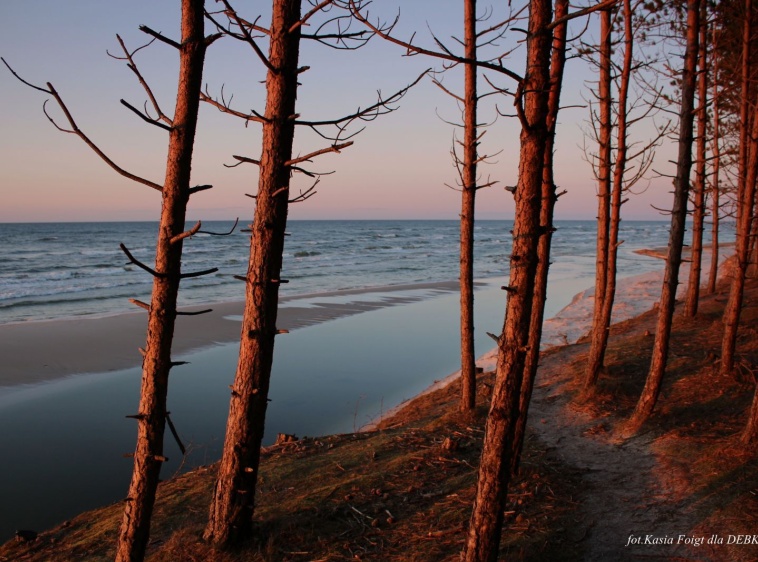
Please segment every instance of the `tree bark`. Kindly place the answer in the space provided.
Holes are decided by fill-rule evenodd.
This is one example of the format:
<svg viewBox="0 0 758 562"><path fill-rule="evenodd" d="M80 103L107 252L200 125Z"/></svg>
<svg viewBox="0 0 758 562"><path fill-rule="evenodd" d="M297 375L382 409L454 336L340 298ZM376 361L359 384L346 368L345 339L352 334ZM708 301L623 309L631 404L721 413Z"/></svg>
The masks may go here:
<svg viewBox="0 0 758 562"><path fill-rule="evenodd" d="M755 393L750 410L747 424L741 436L742 442L753 447L758 441L758 385L756 385Z"/></svg>
<svg viewBox="0 0 758 562"><path fill-rule="evenodd" d="M720 177L721 155L720 93L719 86L719 70L718 65L720 58L714 55L713 70L712 98L713 112L713 131L712 148L713 162L711 196L711 215L712 219L711 238L711 259L707 289L708 294L715 294L718 277L720 208ZM718 44L718 33L714 25L712 43L715 54Z"/></svg>
<svg viewBox="0 0 758 562"><path fill-rule="evenodd" d="M699 107L697 113L696 157L693 208L692 242L691 247L691 261L687 294L685 300L684 314L688 317L693 317L697 314L700 292L704 225L706 204L706 139L708 115L707 111L708 79L709 70L707 56L707 13L706 2L701 4L701 16L699 38L699 61L698 94Z"/></svg>
<svg viewBox="0 0 758 562"><path fill-rule="evenodd" d="M756 184L758 177L758 106L755 107L752 117L752 130L750 134L741 135L747 146L740 152L745 154L745 165L741 169L738 196L737 219L735 247L737 266L733 275L729 298L723 315L724 332L722 343L720 371L722 375L732 375L734 370L736 342L743 301L745 281L750 259L750 242L754 211ZM743 96L749 96L749 71L751 66L750 47L750 39L753 28L752 0L746 0L745 29L743 47ZM748 129L749 114L745 111L741 124L742 128ZM750 100L743 97L742 104L743 108L748 106Z"/></svg>
<svg viewBox="0 0 758 562"><path fill-rule="evenodd" d="M529 5L526 72L517 97L522 125L519 176L515 193L516 211L514 223L508 297L503 331L500 337L495 382L489 414L486 425L475 500L463 558L466 562L497 560L511 465L511 447L528 347L535 278L538 259L538 240L543 233L540 224L540 215L544 160L548 134L547 127L551 34L548 30L552 13L550 0L532 0Z"/></svg>
<svg viewBox="0 0 758 562"><path fill-rule="evenodd" d="M550 88L548 102L547 128L548 132L544 161L540 221L544 234L540 237L538 245L538 260L530 325L529 345L519 399L519 414L516 422L512 444L511 461L511 475L517 474L522 452L530 402L539 364L540 346L548 281L552 235L555 230L553 222L554 208L558 198L554 178L553 154L558 113L560 108L560 99L566 56L567 23L563 23L554 29L550 67ZM568 14L569 4L568 0L556 0L554 20L558 20Z"/></svg>
<svg viewBox="0 0 758 562"><path fill-rule="evenodd" d="M180 49L180 65L176 107L170 134L165 180L162 191L162 208L154 269L159 275L154 277L143 366L141 396L139 407L137 444L134 456L134 467L117 544L116 560L120 562L143 560L148 541L151 517L163 458L163 442L169 373L172 366L171 349L176 313L176 303L180 280L182 240L171 241L184 230L186 208L190 193L190 175L205 52L203 0L182 0L182 41Z"/></svg>
<svg viewBox="0 0 758 562"><path fill-rule="evenodd" d="M598 96L599 112L599 127L598 140L599 144L597 169L598 191L597 239L596 246L596 274L591 342L585 374L584 387L586 391L594 388L602 366L604 346L607 337L606 330L602 320L607 288L609 256L610 202L612 186L611 170L612 150L611 146L612 126L611 110L612 102L611 86L612 82L611 71L612 32L611 19L611 9L601 11L600 16L601 22L599 60Z"/></svg>
<svg viewBox="0 0 758 562"><path fill-rule="evenodd" d="M617 282L617 263L618 249L621 243L619 238L624 187L626 173L628 148L627 137L628 100L633 62L633 46L634 42L632 22L633 15L630 0L623 1L624 20L624 54L621 72L617 108L617 141L616 158L613 168L613 176L611 192L611 208L609 228L608 257L605 294L600 317L600 325L597 335L597 359L590 353L594 364L598 369L594 376L593 386L597 380L599 370L603 367L609 336Z"/></svg>
<svg viewBox="0 0 758 562"><path fill-rule="evenodd" d="M298 79L298 63L301 26L294 26L300 20L301 0L274 0L270 32L269 70L266 81L267 95L259 181L251 239L246 298L242 324L239 360L232 391L224 448L204 537L218 547L228 546L251 534L255 495L276 333L277 308L288 205L290 170L285 164L291 159L294 134L294 119Z"/></svg>
<svg viewBox="0 0 758 562"><path fill-rule="evenodd" d="M461 369L462 389L460 405L461 411L466 412L474 409L476 396L476 375L474 333L474 234L477 161L477 68L475 63L465 64L464 125L462 180L462 200L460 222L460 292L461 326ZM476 13L476 0L464 0L465 52L465 58L474 62L477 56Z"/></svg>
<svg viewBox="0 0 758 562"><path fill-rule="evenodd" d="M670 337L683 244L687 211L689 180L692 164L694 100L697 73L698 44L700 24L700 0L687 0L687 23L686 48L682 81L677 167L674 183L674 199L671 217L671 226L664 279L659 306L655 338L650 369L641 395L632 416L624 429L627 434L635 433L652 413L658 398L667 361Z"/></svg>

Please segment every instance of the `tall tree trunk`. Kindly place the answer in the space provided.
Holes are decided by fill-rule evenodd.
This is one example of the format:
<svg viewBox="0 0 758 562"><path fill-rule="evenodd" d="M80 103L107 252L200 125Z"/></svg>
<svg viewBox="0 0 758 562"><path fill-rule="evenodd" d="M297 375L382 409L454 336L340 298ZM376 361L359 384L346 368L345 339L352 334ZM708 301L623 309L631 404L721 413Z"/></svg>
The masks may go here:
<svg viewBox="0 0 758 562"><path fill-rule="evenodd" d="M554 178L553 154L556 128L566 56L566 46L567 24L558 25L554 30L550 68L550 86L547 123L548 132L543 173L542 193L540 222L545 234L540 237L538 247L538 260L530 325L529 345L519 399L519 414L517 419L512 443L511 462L511 475L515 475L518 471L528 416L528 411L539 363L540 345L548 281L552 235L555 229L553 223L554 208L558 198ZM569 6L568 0L556 0L554 19L557 20L567 15Z"/></svg>
<svg viewBox="0 0 758 562"><path fill-rule="evenodd" d="M687 0L687 25L686 48L682 81L677 167L674 183L674 199L671 217L671 226L664 279L659 306L655 338L650 369L641 396L631 417L625 428L626 433L635 433L651 414L658 399L668 356L670 335L680 268L687 212L689 183L692 161L694 103L697 73L698 44L700 24L700 0Z"/></svg>
<svg viewBox="0 0 758 562"><path fill-rule="evenodd" d="M758 173L758 105L752 116L752 133L741 135L747 145L741 152L745 158L744 165L740 171L740 181L738 187L738 199L735 250L737 265L733 275L729 298L723 315L724 332L722 344L720 371L722 375L732 375L734 370L736 343L744 292L744 288L750 255L750 241L754 212L756 181ZM748 130L749 115L746 109L749 104L749 72L751 64L750 49L750 40L753 27L752 0L745 0L746 13L744 22L743 53L743 97L742 104L744 117L741 121L742 128Z"/></svg>
<svg viewBox="0 0 758 562"><path fill-rule="evenodd" d="M182 41L180 49L180 64L176 108L170 135L165 180L162 192L162 210L159 229L154 270L159 274L154 277L143 365L141 395L138 416L138 434L133 473L117 543L116 560L120 562L143 560L149 537L150 523L163 457L163 440L166 416L166 404L169 374L172 365L171 350L176 314L176 305L181 273L182 238L176 239L184 230L186 208L190 193L190 172L205 54L203 0L182 0Z"/></svg>
<svg viewBox="0 0 758 562"><path fill-rule="evenodd" d="M461 367L462 389L460 407L461 411L470 411L475 407L476 389L476 375L474 333L474 235L477 158L477 68L475 64L465 64L464 122L462 181L462 201L460 223L460 303L461 325ZM468 60L475 61L477 56L476 13L476 0L464 0L465 52L465 56Z"/></svg>
<svg viewBox="0 0 758 562"><path fill-rule="evenodd" d="M697 117L696 158L693 207L692 241L691 248L691 263L684 312L685 316L694 317L697 313L700 293L703 239L706 203L706 141L708 114L707 110L708 80L709 71L707 57L707 12L706 1L701 4L701 17L699 39L699 61L698 94L699 105Z"/></svg>
<svg viewBox="0 0 758 562"><path fill-rule="evenodd" d="M746 273L746 277L752 278L758 276L758 221L755 220L757 211L754 204L752 214L753 218L752 221L752 231L749 237L749 248L748 267Z"/></svg>
<svg viewBox="0 0 758 562"><path fill-rule="evenodd" d="M713 69L713 94L713 131L712 148L713 162L711 196L711 215L712 219L711 238L711 259L707 289L708 294L715 294L718 277L720 208L720 179L721 151L720 100L718 56L714 56ZM713 52L716 53L718 42L718 33L714 24L713 29Z"/></svg>
<svg viewBox="0 0 758 562"><path fill-rule="evenodd" d="M532 0L529 5L526 72L519 89L517 103L523 104L519 110L522 125L519 176L515 194L515 212L507 305L503 331L500 337L495 382L489 414L486 425L475 500L463 558L466 562L497 560L511 465L511 447L515 425L519 412L519 397L529 345L539 345L539 342L529 342L530 323L538 258L538 243L541 235L540 216L544 160L548 135L547 126L551 37L548 27L551 21L551 2L547 0Z"/></svg>
<svg viewBox="0 0 758 562"><path fill-rule="evenodd" d="M591 345L585 374L584 389L588 390L594 388L602 366L602 352L604 348L603 342L605 329L602 320L603 307L606 297L609 253L609 243L612 149L611 145L612 125L611 111L612 101L611 86L612 82L611 71L611 48L612 39L611 10L601 10L600 18L601 22L599 59L598 100L599 107L598 140L599 144L597 169L598 191L597 239L596 246L596 272Z"/></svg>
<svg viewBox="0 0 758 562"><path fill-rule="evenodd" d="M748 445L755 445L758 441L758 385L756 385L753 401L750 410L747 424L741 436L741 440Z"/></svg>
<svg viewBox="0 0 758 562"><path fill-rule="evenodd" d="M736 348L736 339L744 293L744 289L746 274L749 264L749 248L750 224L755 218L753 208L755 204L756 192L756 183L758 172L758 107L753 117L753 129L751 137L751 148L744 195L739 202L740 205L748 205L741 215L737 228L736 252L738 267L732 282L729 299L725 310L724 321L725 328L722 346L722 373L731 374L734 368L734 356ZM741 436L742 441L748 445L755 445L758 441L758 384L756 388L750 411L747 424ZM726 366L723 359L727 354L730 361Z"/></svg>
<svg viewBox="0 0 758 562"><path fill-rule="evenodd" d="M608 342L617 282L617 257L620 244L619 237L621 218L621 208L624 202L622 198L626 172L628 147L627 142L627 122L628 100L633 62L633 33L631 0L623 0L624 24L624 56L621 72L618 99L617 122L617 140L616 159L613 170L613 181L611 197L611 212L609 228L608 257L605 294L600 319L601 326L598 331L597 350L599 368L603 366Z"/></svg>
<svg viewBox="0 0 758 562"><path fill-rule="evenodd" d="M298 61L301 26L294 26L300 20L301 0L274 0L270 31L269 71L266 79L267 95L259 181L251 239L249 264L246 278L247 290L242 325L239 360L232 392L224 448L204 537L217 546L227 546L251 534L257 478L275 341L278 299L289 195L290 169L284 164L291 159L294 134L294 116L298 81Z"/></svg>

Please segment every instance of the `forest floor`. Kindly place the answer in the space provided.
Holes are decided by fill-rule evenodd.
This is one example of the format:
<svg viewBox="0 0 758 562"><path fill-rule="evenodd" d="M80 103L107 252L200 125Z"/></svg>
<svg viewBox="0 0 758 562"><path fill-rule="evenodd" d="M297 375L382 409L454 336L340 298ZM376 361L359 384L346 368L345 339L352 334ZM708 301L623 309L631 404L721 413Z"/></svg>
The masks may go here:
<svg viewBox="0 0 758 562"><path fill-rule="evenodd" d="M703 297L696 319L675 318L671 350L664 385L654 416L633 439L621 439L617 430L633 409L647 373L653 340L655 310L614 326L599 390L591 400L579 399L579 380L589 347L585 341L544 352L530 413L530 426L520 474L510 485L500 558L504 560L551 561L667 560L758 561L758 545L735 544L737 535L754 535L758 528L758 453L746 450L739 441L754 392L758 360L758 282L749 283L738 345L739 364L734 377L720 377L717 370L722 331L720 321L728 290ZM256 538L233 552L213 552L201 539L216 468L208 465L161 484L147 560L159 562L196 561L418 561L457 560L463 544L474 493L486 405L467 417L457 413L458 382L414 399L372 431L300 440L267 448L263 456L256 510ZM112 560L122 506L116 504L80 515L30 542L11 541L0 548L0 561ZM493 374L483 373L479 381L479 404L486 404Z"/></svg>

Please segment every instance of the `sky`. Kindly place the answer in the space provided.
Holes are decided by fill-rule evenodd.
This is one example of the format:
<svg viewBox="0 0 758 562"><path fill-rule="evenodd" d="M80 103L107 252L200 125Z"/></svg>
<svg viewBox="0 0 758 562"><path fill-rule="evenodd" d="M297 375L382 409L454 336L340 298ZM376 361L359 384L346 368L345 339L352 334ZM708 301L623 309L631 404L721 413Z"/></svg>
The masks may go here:
<svg viewBox="0 0 758 562"><path fill-rule="evenodd" d="M28 81L41 86L50 81L60 93L83 131L118 164L135 174L162 184L167 144L167 133L142 121L119 103L122 98L141 108L147 97L124 62L106 54L119 52L116 33L133 49L148 39L138 28L141 23L178 40L180 4L178 0L7 0L0 3L0 54ZM461 195L444 184L455 185L457 175L450 154L455 127L445 121L460 122L460 110L454 100L425 78L397 106L396 111L367 124L349 149L317 158L311 169L335 174L323 176L316 196L290 207L290 219L457 219ZM59 132L49 122L41 109L46 96L23 85L0 66L0 222L36 222L158 220L160 209L160 193L118 176L76 136ZM440 69L440 61L420 56L406 57L403 49L375 37L360 51L336 51L308 41L301 47L301 64L312 67L302 75L297 107L302 119L317 120L338 117L375 102L378 90L387 96L411 82L426 68ZM213 189L191 197L188 220L250 219L254 201L244 195L256 192L257 170L251 164L229 169L233 155L259 157L261 127L237 120L206 105L201 108L191 183L215 185ZM578 59L568 61L556 150L556 184L568 193L560 199L555 212L558 219L594 219L597 205L593 175L582 148L592 72ZM480 168L482 180L498 182L478 193L477 218L508 219L513 217L513 197L503 186L515 185L518 171L519 125L515 118L497 116L495 105L504 113L512 112L512 98L491 95L480 103L480 122L489 124L479 153L497 155ZM248 45L227 38L213 44L207 53L204 82L213 96L234 94L233 106L242 111L265 111L265 69ZM432 32L455 50L462 25L461 0L375 0L369 10L371 18L392 19L400 12L396 35L433 48ZM178 54L168 45L156 43L135 55L135 61L153 89L165 113L172 114L176 93ZM654 207L671 207L671 179L652 178L643 194L633 195L623 209L626 220L664 219ZM505 64L521 74L524 56L521 33L511 29L488 54L516 48ZM329 144L303 128L296 133L295 154L305 154ZM254 12L269 2L246 2L244 16L267 25L270 11ZM659 148L655 169L670 174L672 145ZM446 88L460 93L463 75L455 69L442 77ZM308 189L312 181L301 175L293 177L292 194ZM493 2L492 17L484 26L503 19L505 2ZM488 74L499 86L514 88L507 78ZM63 124L61 113L53 103L47 103L50 114ZM588 23L591 31L598 25L593 16ZM482 14L490 8L480 1Z"/></svg>

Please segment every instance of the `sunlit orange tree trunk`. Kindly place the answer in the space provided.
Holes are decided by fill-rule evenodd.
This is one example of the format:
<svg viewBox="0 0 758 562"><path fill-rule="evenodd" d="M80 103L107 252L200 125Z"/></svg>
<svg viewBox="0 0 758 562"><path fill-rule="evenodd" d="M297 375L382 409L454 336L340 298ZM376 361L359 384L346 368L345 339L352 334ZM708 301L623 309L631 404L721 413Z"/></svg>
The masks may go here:
<svg viewBox="0 0 758 562"><path fill-rule="evenodd" d="M756 197L756 184L758 180L758 106L754 105L752 120L752 129L749 140L745 180L741 183L738 202L738 218L735 248L737 265L732 281L729 298L724 314L724 335L722 345L722 357L721 370L722 374L732 374L734 369L737 335L744 298L744 290L748 269L756 263L750 263L750 253L751 235L754 230ZM749 412L747 424L741 436L742 441L748 445L755 446L758 442L758 385L756 385L753 401ZM745 27L753 28L752 1L746 0L747 14ZM748 56L746 51L743 56Z"/></svg>
<svg viewBox="0 0 758 562"><path fill-rule="evenodd" d="M692 188L693 192L691 260L684 310L685 316L694 317L697 313L700 295L703 243L703 235L705 223L706 205L706 162L707 156L708 90L709 67L707 33L708 28L707 17L707 2L702 2L701 9L699 47L699 68L697 94L698 100L697 119L695 178Z"/></svg>
<svg viewBox="0 0 758 562"><path fill-rule="evenodd" d="M519 412L515 427L511 448L511 475L515 475L518 470L523 447L530 403L539 363L541 337L547 291L552 236L555 229L553 221L554 210L558 197L554 174L554 149L556 128L566 59L567 21L554 28L550 68L550 86L548 103L547 129L548 133L544 159L540 221L543 234L539 239L538 248L538 259L530 324L529 345L519 399ZM569 0L556 0L554 20L559 20L568 14Z"/></svg>
<svg viewBox="0 0 758 562"><path fill-rule="evenodd" d="M612 9L601 11L600 18L599 72L597 97L598 105L598 117L597 128L598 152L596 169L598 206L596 244L596 263L593 319L591 337L591 345L585 373L585 389L593 388L602 366L605 347L607 340L606 328L603 321L603 311L606 300L609 261L611 196L612 186L612 151L611 142L613 126L611 116L613 103L611 89L612 81L611 68L612 34Z"/></svg>
<svg viewBox="0 0 758 562"><path fill-rule="evenodd" d="M713 160L711 183L711 260L707 285L707 293L712 294L716 292L719 267L720 199L721 189L720 185L721 165L721 82L719 76L719 56L713 56L713 62L712 99L713 127L711 143L711 149ZM719 32L715 24L712 33L712 46L714 54L717 52L718 46Z"/></svg>
<svg viewBox="0 0 758 562"><path fill-rule="evenodd" d="M742 55L742 70L743 78L741 108L741 127L744 132L741 136L741 141L745 146L740 150L741 162L738 186L737 219L735 250L737 265L733 274L729 298L723 315L724 333L722 343L720 371L722 375L733 375L737 335L743 301L745 280L749 265L751 236L753 225L757 168L758 164L758 114L749 112L751 96L750 75L752 71L751 40L754 29L754 18L752 0L745 0L744 31ZM752 132L749 124L752 120Z"/></svg>
<svg viewBox="0 0 758 562"><path fill-rule="evenodd" d="M622 198L626 182L633 184L647 165L642 162L635 179L627 179L627 163L629 146L628 135L628 101L633 68L633 53L634 39L632 23L633 13L630 0L623 0L623 9L624 41L623 60L620 71L618 97L616 113L616 151L613 165L608 240L606 285L598 325L593 327L592 341L589 362L595 370L592 374L588 368L588 383L592 375L595 382L605 361L605 354L609 338L613 307L615 300L618 270L618 251L620 244L621 208L624 202ZM653 145L648 145L646 149L651 149Z"/></svg>
<svg viewBox="0 0 758 562"><path fill-rule="evenodd" d="M664 279L659 306L655 338L650 368L642 393L631 417L624 429L625 433L630 434L636 432L652 413L659 395L668 357L669 345L683 246L692 160L694 105L697 71L698 47L700 24L700 0L688 0L687 7L686 44L681 86L681 97L677 163L677 167L674 182L674 200L671 215L671 223Z"/></svg>
<svg viewBox="0 0 758 562"><path fill-rule="evenodd" d="M266 82L267 99L263 125L262 151L259 166L260 172L251 239L249 263L246 277L247 291L242 323L240 351L232 393L223 453L204 537L217 546L224 546L250 535L261 446L263 436L275 339L279 288L288 206L290 170L286 163L291 159L295 124L294 118L298 79L298 61L301 30L300 25L301 0L274 0L270 30L269 67Z"/></svg>
<svg viewBox="0 0 758 562"><path fill-rule="evenodd" d="M179 84L174 118L169 131L170 136L165 180L162 191L163 204L159 229L146 343L144 354L141 395L138 416L138 434L133 473L118 539L116 560L125 562L143 559L148 542L151 517L162 463L166 460L163 454L163 442L167 411L166 405L169 375L172 366L171 347L177 310L176 305L181 275L181 259L186 209L190 193L190 175L206 44L204 34L204 0L182 0L182 40L180 48Z"/></svg>
<svg viewBox="0 0 758 562"><path fill-rule="evenodd" d="M463 559L468 562L497 560L511 466L512 442L519 409L519 399L529 345L529 335L538 257L539 238L544 232L540 220L544 162L548 136L547 118L548 108L550 52L552 37L549 27L553 7L549 0L532 0L529 5L529 16L525 75L519 89L517 104L522 126L518 184L514 195L516 204L506 313L503 331L499 338L496 378L486 427L475 498Z"/></svg>
<svg viewBox="0 0 758 562"><path fill-rule="evenodd" d="M461 184L462 200L460 222L460 283L461 389L460 409L465 412L475 408L476 391L476 373L474 335L474 247L475 199L477 188L477 101L477 67L475 63L477 59L476 0L464 0L465 58L472 62L465 64L464 109L464 133Z"/></svg>

